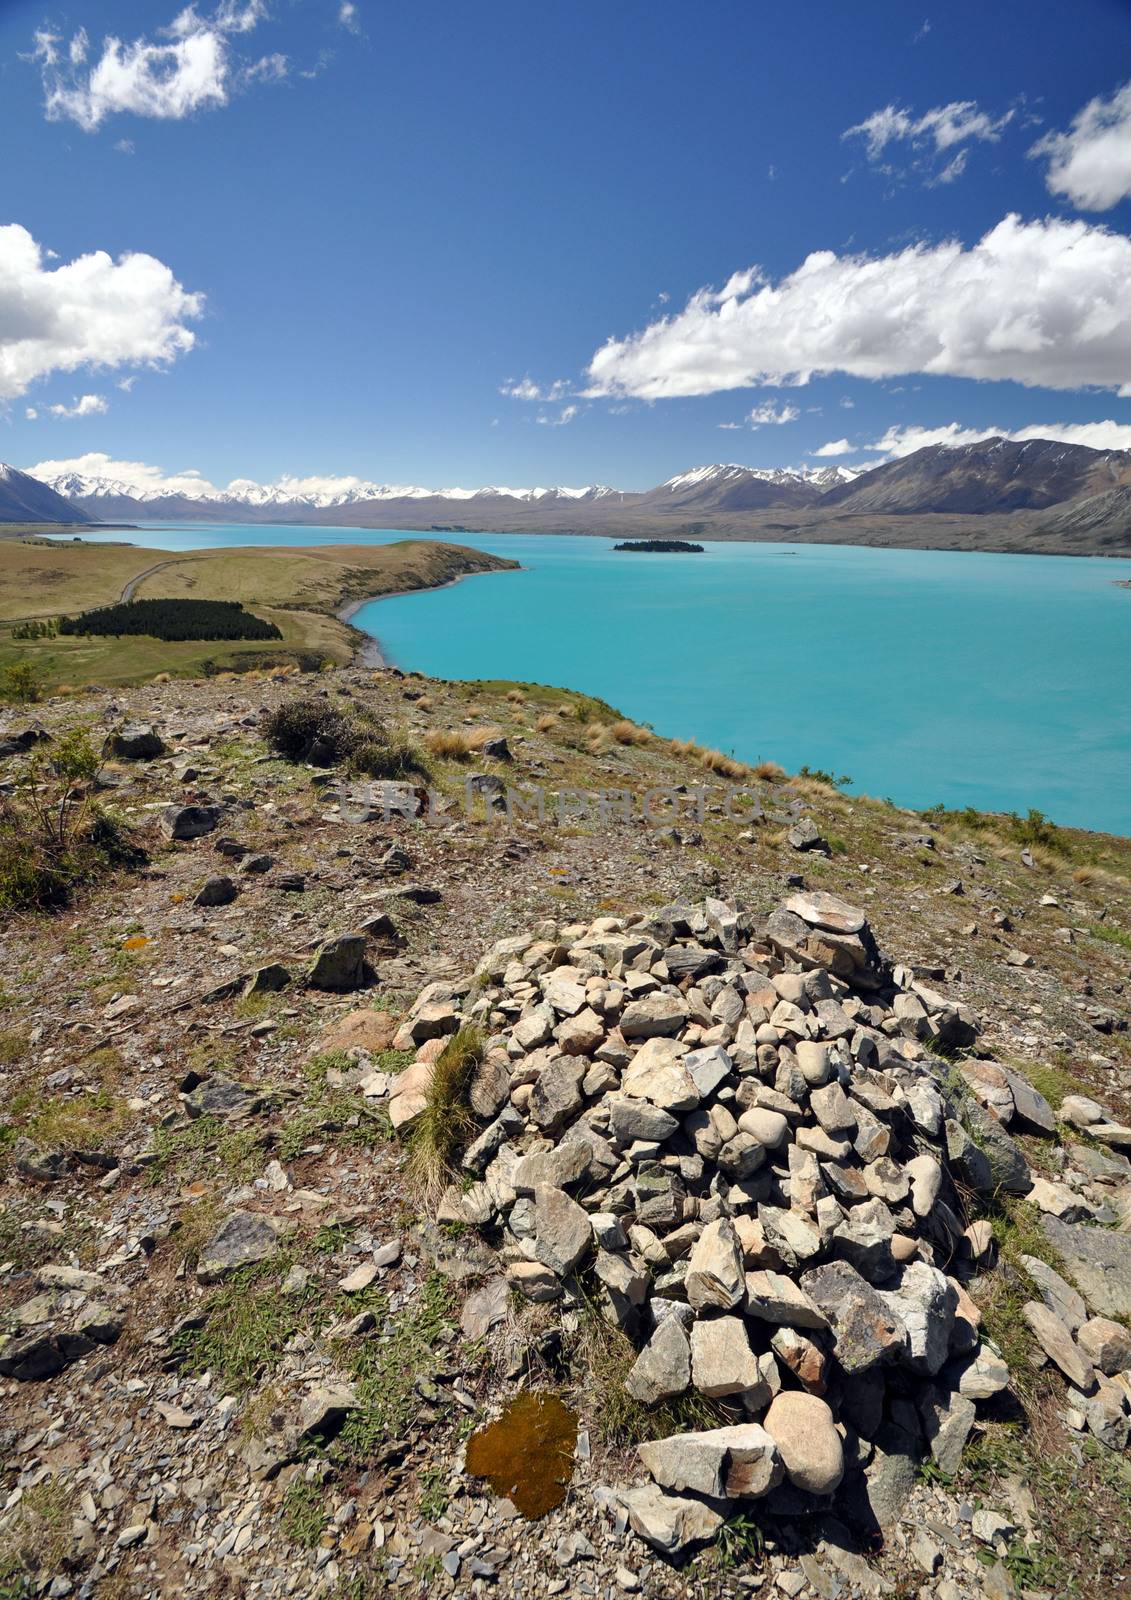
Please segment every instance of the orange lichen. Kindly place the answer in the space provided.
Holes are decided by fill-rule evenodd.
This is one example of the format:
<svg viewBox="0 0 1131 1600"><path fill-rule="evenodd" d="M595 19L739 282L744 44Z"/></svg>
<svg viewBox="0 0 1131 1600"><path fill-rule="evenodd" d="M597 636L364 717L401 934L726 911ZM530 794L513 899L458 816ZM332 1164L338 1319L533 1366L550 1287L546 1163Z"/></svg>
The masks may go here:
<svg viewBox="0 0 1131 1600"><path fill-rule="evenodd" d="M531 1521L544 1515L564 1500L572 1473L577 1434L577 1416L554 1395L522 1393L511 1402L498 1420L475 1432L467 1443L465 1461L467 1471L473 1476L486 1478L497 1493L510 1499L522 1515Z"/></svg>

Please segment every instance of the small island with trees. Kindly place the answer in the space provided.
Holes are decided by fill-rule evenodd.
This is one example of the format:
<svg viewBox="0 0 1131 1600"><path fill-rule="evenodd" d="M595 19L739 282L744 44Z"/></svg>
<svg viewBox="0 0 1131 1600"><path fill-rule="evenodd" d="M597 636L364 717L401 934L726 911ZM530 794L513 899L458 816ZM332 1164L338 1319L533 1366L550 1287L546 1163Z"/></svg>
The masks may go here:
<svg viewBox="0 0 1131 1600"><path fill-rule="evenodd" d="M626 551L652 553L703 553L704 547L700 544L677 539L650 539L637 541L627 541L614 546L615 551Z"/></svg>

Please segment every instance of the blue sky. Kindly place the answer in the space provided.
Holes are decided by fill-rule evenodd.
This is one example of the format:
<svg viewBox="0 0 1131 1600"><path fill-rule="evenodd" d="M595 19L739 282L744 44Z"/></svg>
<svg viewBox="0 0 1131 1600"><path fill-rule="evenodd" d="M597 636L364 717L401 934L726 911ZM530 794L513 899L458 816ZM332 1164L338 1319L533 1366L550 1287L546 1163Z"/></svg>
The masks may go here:
<svg viewBox="0 0 1131 1600"><path fill-rule="evenodd" d="M374 0L228 0L187 12L155 0L52 5L0 0L0 458L25 466L99 456L211 480L347 475L425 486L605 482L640 489L701 461L870 463L923 437L1060 424L1068 437L1131 445L1131 298L1131 90L1131 7L1108 0L1075 0L1070 28L1057 0L769 4L662 0L376 4Z"/></svg>

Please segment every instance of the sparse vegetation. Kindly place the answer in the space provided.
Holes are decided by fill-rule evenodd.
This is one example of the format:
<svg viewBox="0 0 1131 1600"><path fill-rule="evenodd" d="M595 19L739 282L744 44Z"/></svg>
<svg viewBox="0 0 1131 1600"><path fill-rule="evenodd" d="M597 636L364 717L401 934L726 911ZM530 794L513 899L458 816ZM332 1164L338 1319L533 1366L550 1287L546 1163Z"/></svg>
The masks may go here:
<svg viewBox="0 0 1131 1600"><path fill-rule="evenodd" d="M51 757L35 756L13 793L0 793L0 909L11 912L58 907L66 903L74 889L123 864L138 864L144 856L126 828L93 800L92 785L100 760L85 730L73 727L53 744Z"/></svg>
<svg viewBox="0 0 1131 1600"><path fill-rule="evenodd" d="M404 1437L421 1402L416 1383L434 1372L437 1354L454 1326L455 1301L450 1283L434 1272L425 1280L417 1297L394 1317L379 1317L380 1333L360 1343L343 1346L340 1353L357 1391L359 1406L348 1418L332 1450L359 1464L366 1464L382 1446Z"/></svg>
<svg viewBox="0 0 1131 1600"><path fill-rule="evenodd" d="M321 1484L304 1477L296 1477L287 1487L284 1493L281 1511L281 1525L287 1538L309 1550L317 1547L327 1522L324 1493Z"/></svg>
<svg viewBox="0 0 1131 1600"><path fill-rule="evenodd" d="M285 1254L261 1265L243 1268L211 1294L204 1307L202 1325L189 1327L174 1336L171 1349L184 1371L192 1373L211 1371L229 1392L241 1394L278 1363L289 1340L309 1321L312 1308L320 1302L321 1292L314 1284L284 1293L281 1287L293 1260Z"/></svg>

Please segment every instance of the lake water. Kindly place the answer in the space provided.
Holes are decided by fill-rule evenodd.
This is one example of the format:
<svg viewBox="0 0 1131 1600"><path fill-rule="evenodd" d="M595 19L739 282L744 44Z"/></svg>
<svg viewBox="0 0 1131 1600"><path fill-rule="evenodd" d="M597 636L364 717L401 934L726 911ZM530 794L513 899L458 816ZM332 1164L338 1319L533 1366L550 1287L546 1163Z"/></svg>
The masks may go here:
<svg viewBox="0 0 1131 1600"><path fill-rule="evenodd" d="M857 790L920 808L936 803L1023 812L1034 806L1061 823L1131 834L1131 588L1131 561L771 544L708 543L702 555L616 554L607 538L459 534L458 542L521 561L523 572L474 577L443 590L373 601L354 616L354 624L377 637L388 660L438 677L526 679L590 692L669 736L690 737L748 760L772 759L794 772L802 763L851 776ZM159 549L319 543L383 543L417 534L335 528L164 525L148 526L131 538Z"/></svg>

